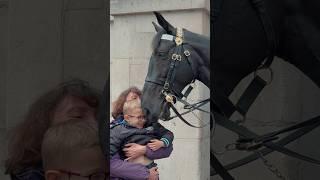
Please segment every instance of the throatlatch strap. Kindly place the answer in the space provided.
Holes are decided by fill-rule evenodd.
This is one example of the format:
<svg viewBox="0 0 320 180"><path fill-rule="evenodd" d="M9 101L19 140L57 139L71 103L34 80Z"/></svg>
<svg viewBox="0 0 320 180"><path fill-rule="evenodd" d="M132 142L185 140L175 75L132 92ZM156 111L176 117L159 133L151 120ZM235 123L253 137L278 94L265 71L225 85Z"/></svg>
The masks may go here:
<svg viewBox="0 0 320 180"><path fill-rule="evenodd" d="M264 80L258 76L255 76L254 78L241 96L236 105L236 110L244 116L245 116L251 106L257 97L266 85L267 84L265 80Z"/></svg>
<svg viewBox="0 0 320 180"><path fill-rule="evenodd" d="M214 92L211 97L215 102L215 105L222 111L225 116L229 118L233 113L237 110L235 106L230 100L229 98L223 95L219 94L216 92Z"/></svg>

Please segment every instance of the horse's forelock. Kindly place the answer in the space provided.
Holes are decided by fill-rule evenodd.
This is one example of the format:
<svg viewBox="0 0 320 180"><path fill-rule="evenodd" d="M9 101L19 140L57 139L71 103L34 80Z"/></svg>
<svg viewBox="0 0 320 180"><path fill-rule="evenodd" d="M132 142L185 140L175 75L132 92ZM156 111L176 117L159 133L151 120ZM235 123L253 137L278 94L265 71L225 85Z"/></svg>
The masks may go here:
<svg viewBox="0 0 320 180"><path fill-rule="evenodd" d="M151 43L152 50L155 50L158 46L160 42L161 38L161 36L166 32L164 31L158 31L160 32L156 32L158 33L153 37L152 44Z"/></svg>

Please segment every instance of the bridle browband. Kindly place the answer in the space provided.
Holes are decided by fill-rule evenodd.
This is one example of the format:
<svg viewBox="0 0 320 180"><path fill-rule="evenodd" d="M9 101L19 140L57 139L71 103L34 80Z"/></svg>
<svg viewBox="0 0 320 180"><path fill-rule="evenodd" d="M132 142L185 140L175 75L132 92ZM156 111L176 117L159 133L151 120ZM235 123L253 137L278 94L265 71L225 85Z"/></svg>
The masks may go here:
<svg viewBox="0 0 320 180"><path fill-rule="evenodd" d="M178 116L183 122L189 126L196 128L201 128L205 126L195 126L191 124L181 116L191 112L196 109L203 112L211 113L207 111L199 108L209 102L210 98L201 101L193 104L188 103L187 101L183 100L183 98L187 98L191 91L193 90L195 81L197 76L196 75L190 58L191 52L185 46L183 29L178 27L176 29L176 36L165 34L161 35L161 40L165 40L174 41L176 45L173 50L172 54L168 56L170 61L169 69L167 75L165 79L154 79L146 78L145 82L152 83L163 87L161 91L161 94L171 109L175 112L176 116L170 117L164 121L170 120ZM180 91L177 91L173 88L173 83L175 76L176 69L175 67L179 65L182 60L182 56L185 56L187 61L191 68L193 73L193 80L189 84L189 86L183 95ZM178 101L184 104L184 108L189 110L180 114L174 105Z"/></svg>

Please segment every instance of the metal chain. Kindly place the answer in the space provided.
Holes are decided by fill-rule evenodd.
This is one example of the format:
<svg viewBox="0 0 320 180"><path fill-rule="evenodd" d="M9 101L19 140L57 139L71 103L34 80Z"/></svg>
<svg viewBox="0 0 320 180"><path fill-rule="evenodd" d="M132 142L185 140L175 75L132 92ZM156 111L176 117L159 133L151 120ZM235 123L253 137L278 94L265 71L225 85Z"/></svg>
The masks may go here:
<svg viewBox="0 0 320 180"><path fill-rule="evenodd" d="M257 154L258 152L258 154L263 162L263 163L268 169L270 171L276 176L280 179L282 180L286 180L286 177L283 176L277 167L276 167L272 164L266 159L264 158L263 154L259 151L255 151Z"/></svg>

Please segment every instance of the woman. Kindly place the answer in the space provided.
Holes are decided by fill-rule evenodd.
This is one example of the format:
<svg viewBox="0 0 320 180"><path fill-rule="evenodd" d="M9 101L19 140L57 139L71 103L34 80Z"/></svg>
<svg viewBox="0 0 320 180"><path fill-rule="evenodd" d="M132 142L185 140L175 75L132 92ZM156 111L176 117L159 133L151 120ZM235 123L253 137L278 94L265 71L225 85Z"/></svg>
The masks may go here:
<svg viewBox="0 0 320 180"><path fill-rule="evenodd" d="M119 178L128 179L139 179L144 178L147 176L151 179L157 179L155 176L159 173L153 168L148 170L148 169L140 164L133 163L125 161L120 158L119 154L118 154L110 158L110 165L112 165L110 168L111 175L111 179L121 179ZM151 150L147 145L141 145L134 143L124 145L127 147L123 149L126 157L133 159L142 155L144 155L150 159L154 160L155 159L159 159L169 157L173 149L172 146L165 148L161 148L156 151ZM133 86L122 92L117 99L113 102L112 115L115 120L111 122L111 127L115 125L123 120L123 115L122 111L124 103L131 100L136 99L141 97L142 93L138 88Z"/></svg>
<svg viewBox="0 0 320 180"><path fill-rule="evenodd" d="M123 106L126 101L129 101L134 99L141 98L142 93L137 87L133 86L131 87L130 87L126 90L122 92L119 96L112 104L112 116L115 120L121 118L122 118L123 114L122 112Z"/></svg>
<svg viewBox="0 0 320 180"><path fill-rule="evenodd" d="M41 157L41 147L43 135L49 127L67 121L75 119L91 120L95 120L100 97L99 93L93 89L85 82L81 80L72 80L61 84L38 98L31 106L25 116L23 121L12 130L10 139L9 140L9 149L8 154L9 156L5 164L6 170L6 174L10 174L12 180L44 180Z"/></svg>

